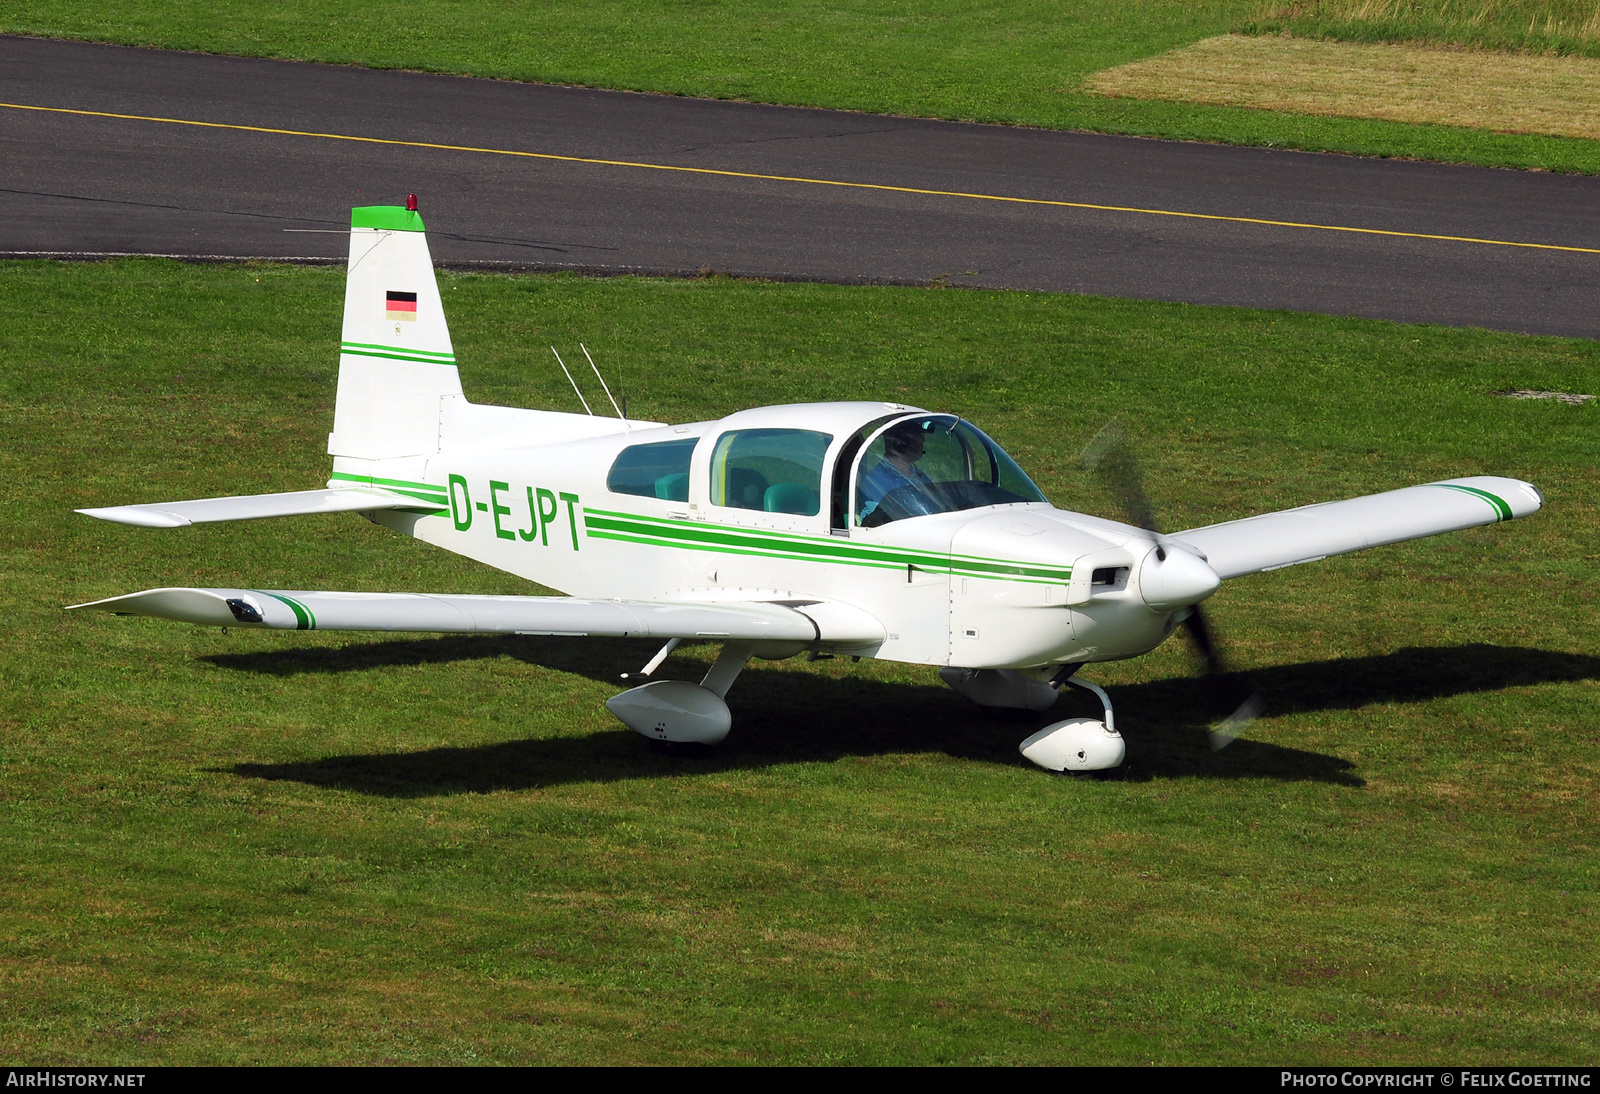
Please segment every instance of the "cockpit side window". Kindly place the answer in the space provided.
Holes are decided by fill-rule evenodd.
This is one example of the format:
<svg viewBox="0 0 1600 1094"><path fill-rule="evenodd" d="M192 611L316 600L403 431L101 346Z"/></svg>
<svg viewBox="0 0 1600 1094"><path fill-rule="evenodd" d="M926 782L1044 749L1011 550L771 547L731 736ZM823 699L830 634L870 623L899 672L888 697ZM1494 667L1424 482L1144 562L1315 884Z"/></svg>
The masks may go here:
<svg viewBox="0 0 1600 1094"><path fill-rule="evenodd" d="M1041 492L1001 448L974 426L946 414L907 418L892 424L865 446L859 463L856 481L856 524L870 528L895 520L997 504L1046 501Z"/></svg>
<svg viewBox="0 0 1600 1094"><path fill-rule="evenodd" d="M884 425L893 420L898 415L889 415L869 423L850 438L842 447L836 461L832 478L830 517L830 530L836 535L848 535L849 521L849 488L851 480L851 471L857 454L868 438Z"/></svg>
<svg viewBox="0 0 1600 1094"><path fill-rule="evenodd" d="M608 474L606 486L612 492L681 502L687 501L690 463L697 438L683 439L630 446L619 453Z"/></svg>
<svg viewBox="0 0 1600 1094"><path fill-rule="evenodd" d="M807 516L820 513L823 460L833 436L803 429L742 429L721 435L711 457L711 502L719 506Z"/></svg>

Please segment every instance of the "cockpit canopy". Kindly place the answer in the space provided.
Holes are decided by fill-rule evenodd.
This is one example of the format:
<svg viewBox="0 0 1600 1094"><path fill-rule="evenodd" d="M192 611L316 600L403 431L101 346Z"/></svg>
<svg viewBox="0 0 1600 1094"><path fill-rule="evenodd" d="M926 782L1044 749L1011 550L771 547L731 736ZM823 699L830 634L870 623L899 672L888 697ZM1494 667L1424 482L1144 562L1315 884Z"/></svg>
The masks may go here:
<svg viewBox="0 0 1600 1094"><path fill-rule="evenodd" d="M857 467L854 509L855 524L872 527L907 518L1008 503L1047 501L1041 491L1009 456L980 430L955 416L932 414L903 418L884 427L864 445Z"/></svg>
<svg viewBox="0 0 1600 1094"><path fill-rule="evenodd" d="M883 414L884 404L840 404L762 408L733 415L698 435L630 445L616 456L605 482L610 491L682 503L691 500L691 475L704 475L701 497L715 508L752 510L803 518L824 517L834 531L845 535L850 527L876 527L892 521L999 504L1047 501L1037 487L1009 456L980 430L955 416L893 408L897 413Z"/></svg>

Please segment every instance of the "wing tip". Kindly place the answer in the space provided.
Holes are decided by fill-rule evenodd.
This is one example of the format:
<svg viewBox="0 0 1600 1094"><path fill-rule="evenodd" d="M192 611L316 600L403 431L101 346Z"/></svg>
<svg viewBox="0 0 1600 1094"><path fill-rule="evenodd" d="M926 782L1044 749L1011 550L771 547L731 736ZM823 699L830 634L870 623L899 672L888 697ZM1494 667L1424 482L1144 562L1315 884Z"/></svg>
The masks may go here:
<svg viewBox="0 0 1600 1094"><path fill-rule="evenodd" d="M125 525L158 528L182 527L192 525L192 521L182 516L151 507L133 505L96 508L77 509L75 512L95 518Z"/></svg>
<svg viewBox="0 0 1600 1094"><path fill-rule="evenodd" d="M1428 485L1467 491L1478 495L1495 507L1500 520L1508 520L1532 515L1544 507L1545 497L1538 487L1528 481L1502 476L1469 476L1433 482Z"/></svg>
<svg viewBox="0 0 1600 1094"><path fill-rule="evenodd" d="M230 594L241 594L242 590L178 587L163 587L115 596L81 604L68 606L67 610L90 609L105 611L120 615L146 616L205 626L230 626L243 622L227 603Z"/></svg>

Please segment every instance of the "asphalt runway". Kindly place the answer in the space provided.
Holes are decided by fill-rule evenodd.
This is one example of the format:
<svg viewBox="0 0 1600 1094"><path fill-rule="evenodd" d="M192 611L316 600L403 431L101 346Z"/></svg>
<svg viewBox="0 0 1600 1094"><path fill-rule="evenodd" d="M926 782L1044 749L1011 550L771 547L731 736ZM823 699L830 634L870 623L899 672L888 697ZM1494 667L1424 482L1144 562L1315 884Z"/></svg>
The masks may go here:
<svg viewBox="0 0 1600 1094"><path fill-rule="evenodd" d="M769 278L924 283L1089 293L1600 337L1600 179L1061 132L0 37L0 254L124 254L341 260L350 206L420 199L435 256L441 263L605 272L718 273Z"/></svg>

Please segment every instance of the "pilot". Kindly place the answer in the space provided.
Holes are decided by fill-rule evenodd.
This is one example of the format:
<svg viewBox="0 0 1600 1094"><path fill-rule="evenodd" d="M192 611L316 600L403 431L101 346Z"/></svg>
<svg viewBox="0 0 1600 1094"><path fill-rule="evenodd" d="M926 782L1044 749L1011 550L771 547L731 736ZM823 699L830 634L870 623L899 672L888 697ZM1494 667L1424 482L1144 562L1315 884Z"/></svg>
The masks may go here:
<svg viewBox="0 0 1600 1094"><path fill-rule="evenodd" d="M933 512L932 500L925 488L933 486L932 480L915 465L925 454L924 423L913 421L894 426L884 434L884 454L875 465L862 475L858 484L858 500L861 505L861 518L865 519L876 508L881 500L894 491L911 488L899 497L900 507L916 512Z"/></svg>

